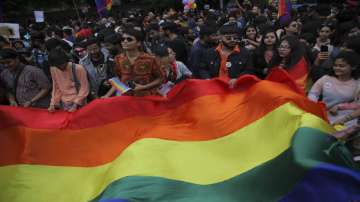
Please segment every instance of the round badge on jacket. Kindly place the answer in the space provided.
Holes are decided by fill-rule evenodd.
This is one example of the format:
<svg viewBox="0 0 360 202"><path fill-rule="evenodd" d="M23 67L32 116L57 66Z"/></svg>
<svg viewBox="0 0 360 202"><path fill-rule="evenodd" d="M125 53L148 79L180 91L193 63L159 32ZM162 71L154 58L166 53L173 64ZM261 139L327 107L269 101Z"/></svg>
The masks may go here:
<svg viewBox="0 0 360 202"><path fill-rule="evenodd" d="M231 62L226 62L226 67L229 68L233 65L232 64Z"/></svg>

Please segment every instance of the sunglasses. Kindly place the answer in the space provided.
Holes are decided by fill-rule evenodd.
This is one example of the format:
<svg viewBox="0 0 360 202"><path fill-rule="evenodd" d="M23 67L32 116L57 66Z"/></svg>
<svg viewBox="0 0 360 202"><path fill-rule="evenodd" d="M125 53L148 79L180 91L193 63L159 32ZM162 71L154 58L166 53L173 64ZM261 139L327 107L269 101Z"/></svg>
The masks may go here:
<svg viewBox="0 0 360 202"><path fill-rule="evenodd" d="M135 39L130 37L122 37L121 40L123 42L128 41L126 42L131 42L135 41Z"/></svg>

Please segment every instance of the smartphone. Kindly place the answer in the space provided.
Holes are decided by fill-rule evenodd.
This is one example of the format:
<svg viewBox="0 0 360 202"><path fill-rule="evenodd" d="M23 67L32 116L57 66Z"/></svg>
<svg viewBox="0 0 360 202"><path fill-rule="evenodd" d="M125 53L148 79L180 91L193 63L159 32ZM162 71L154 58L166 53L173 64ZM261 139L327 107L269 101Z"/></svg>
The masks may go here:
<svg viewBox="0 0 360 202"><path fill-rule="evenodd" d="M328 52L328 46L322 45L320 48L320 52Z"/></svg>

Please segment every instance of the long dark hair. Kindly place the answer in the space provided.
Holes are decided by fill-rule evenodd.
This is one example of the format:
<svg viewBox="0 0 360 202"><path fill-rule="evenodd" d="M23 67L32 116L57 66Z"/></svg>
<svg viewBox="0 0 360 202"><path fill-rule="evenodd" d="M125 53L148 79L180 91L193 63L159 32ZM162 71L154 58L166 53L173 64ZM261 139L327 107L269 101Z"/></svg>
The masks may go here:
<svg viewBox="0 0 360 202"><path fill-rule="evenodd" d="M247 25L244 29L243 34L243 38L247 39L246 32L249 28L251 28L255 29L256 33L255 37L255 41L258 36L258 30L256 26L252 24ZM252 38L251 40L253 40Z"/></svg>
<svg viewBox="0 0 360 202"><path fill-rule="evenodd" d="M275 44L273 46L273 50L276 50L277 45L278 47L279 41L278 37L277 35L275 31L276 30L269 29L264 31L263 36L261 40L260 46L256 49L259 53L264 54L264 53L267 49L267 47L265 43L264 42L265 36L269 33L274 33L276 40Z"/></svg>
<svg viewBox="0 0 360 202"><path fill-rule="evenodd" d="M285 66L285 69L289 69L295 65L299 62L301 58L305 57L305 49L304 45L300 43L296 36L287 36L282 39L281 40L279 44L281 44L281 42L286 41L289 43L291 51L290 52L290 56L287 58L290 59L286 62ZM277 56L274 60L273 67L276 66L280 65L282 59L278 53Z"/></svg>
<svg viewBox="0 0 360 202"><path fill-rule="evenodd" d="M64 64L70 61L69 57L63 49L59 47L56 48L50 51L48 58L50 66L52 66L59 67L59 66Z"/></svg>
<svg viewBox="0 0 360 202"><path fill-rule="evenodd" d="M274 60L278 58L278 53L276 48L277 48L279 41L275 31L271 29L267 29L269 30L265 30L263 36L261 40L261 43L259 47L255 49L253 56L254 65L256 68L262 70L260 69L268 68L272 66L274 62ZM265 43L264 44L264 40L265 36L269 33L274 33L275 37L276 37L276 41L274 45L272 50L274 55L273 56L271 60L268 65L265 59L265 53L267 49L267 47Z"/></svg>
<svg viewBox="0 0 360 202"><path fill-rule="evenodd" d="M327 23L323 23L317 30L317 35L319 38L319 32L320 32L322 28L327 27L329 28L331 32L336 31L335 25L329 22ZM328 40L329 38L332 45L333 43L334 37L336 36L336 32L335 34L333 33L330 34Z"/></svg>

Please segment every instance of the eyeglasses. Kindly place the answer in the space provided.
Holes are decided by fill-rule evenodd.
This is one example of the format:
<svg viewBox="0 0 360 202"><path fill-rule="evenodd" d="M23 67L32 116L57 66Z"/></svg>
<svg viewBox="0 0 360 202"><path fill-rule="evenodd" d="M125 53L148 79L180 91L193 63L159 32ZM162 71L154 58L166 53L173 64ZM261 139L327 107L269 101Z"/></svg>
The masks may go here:
<svg viewBox="0 0 360 202"><path fill-rule="evenodd" d="M126 42L131 42L135 41L135 39L130 37L122 37L121 40L123 42L128 41Z"/></svg>

